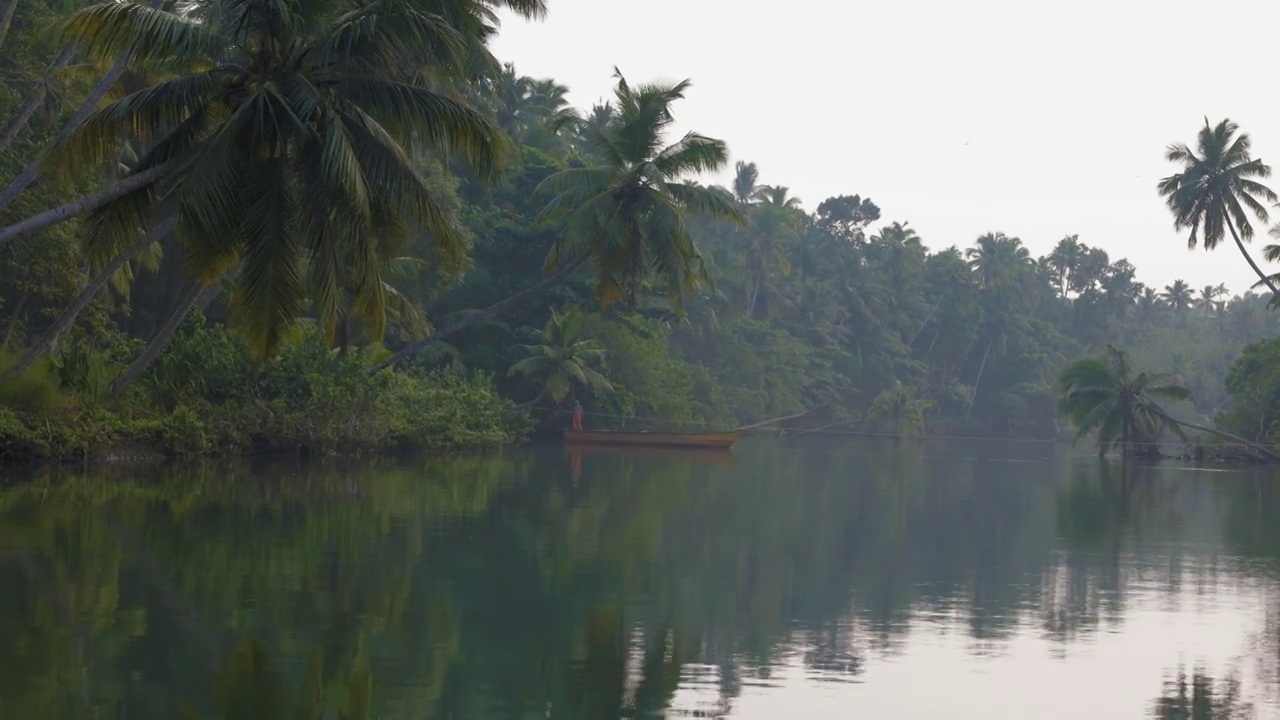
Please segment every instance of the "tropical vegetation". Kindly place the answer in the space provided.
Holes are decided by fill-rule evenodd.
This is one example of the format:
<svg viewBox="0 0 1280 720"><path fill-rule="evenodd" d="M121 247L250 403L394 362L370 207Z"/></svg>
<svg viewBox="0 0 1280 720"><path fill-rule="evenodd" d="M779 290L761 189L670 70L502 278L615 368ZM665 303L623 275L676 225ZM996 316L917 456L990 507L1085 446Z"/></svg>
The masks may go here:
<svg viewBox="0 0 1280 720"><path fill-rule="evenodd" d="M1163 375L1134 371L1124 351L1108 345L1103 356L1086 358L1073 362L1061 371L1058 381L1060 394L1059 411L1078 429L1077 438L1093 433L1096 437L1100 453L1104 453L1114 444L1120 446L1126 454L1149 454L1166 429L1182 432L1161 403L1186 400L1190 392Z"/></svg>
<svg viewBox="0 0 1280 720"><path fill-rule="evenodd" d="M1271 293L1229 295L1221 284L1198 289L1181 280L1145 285L1132 264L1103 250L1103 238L1024 239L997 227L977 238L925 238L905 219L891 219L864 193L803 201L753 162L732 160L726 141L699 131L671 134L691 83L636 82L615 70L615 96L588 109L573 108L554 79L526 77L488 52L500 10L535 18L546 10L541 0L335 0L302 5L284 0L52 3L12 0L13 18L0 50L10 70L0 78L0 175L9 180L0 197L0 434L5 453L73 455L135 445L174 454L263 447L313 450L491 446L563 425L567 397L581 401L597 426L727 427L803 413L792 426L833 432L1058 437L1059 370L1114 343L1140 367L1166 372L1191 398L1167 411L1182 422L1221 423L1252 441L1273 442L1273 404L1243 398L1246 347L1278 334ZM1269 277L1247 252L1274 199L1247 134L1225 119L1166 152L1176 172L1158 184L1176 225L1209 250L1230 236L1264 285ZM403 417L406 398L433 398L437 418ZM1264 261L1280 258L1275 245L1262 248Z"/></svg>

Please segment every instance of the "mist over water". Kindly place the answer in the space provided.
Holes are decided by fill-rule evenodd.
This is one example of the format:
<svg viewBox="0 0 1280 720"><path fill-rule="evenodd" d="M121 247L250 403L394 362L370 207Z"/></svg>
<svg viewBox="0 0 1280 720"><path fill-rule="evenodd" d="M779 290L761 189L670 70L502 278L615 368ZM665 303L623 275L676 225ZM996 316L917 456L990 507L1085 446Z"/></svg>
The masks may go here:
<svg viewBox="0 0 1280 720"><path fill-rule="evenodd" d="M1280 717L1280 532L1270 520L1280 508L1270 471L1128 465L1042 443L869 442L841 438L787 442L749 439L729 455L604 452L573 455L559 448L536 448L494 456L408 461L177 465L31 478L0 491L0 672L0 717L204 718L351 717L385 718L840 717L1193 717Z"/></svg>

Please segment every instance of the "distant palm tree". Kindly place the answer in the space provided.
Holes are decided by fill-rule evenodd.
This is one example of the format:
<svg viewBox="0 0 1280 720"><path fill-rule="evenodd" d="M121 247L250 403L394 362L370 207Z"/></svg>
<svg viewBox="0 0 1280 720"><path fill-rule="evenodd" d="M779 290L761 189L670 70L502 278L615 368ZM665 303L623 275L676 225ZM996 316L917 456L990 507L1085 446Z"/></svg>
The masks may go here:
<svg viewBox="0 0 1280 720"><path fill-rule="evenodd" d="M1060 240L1048 258L1049 265L1057 275L1060 295L1066 297L1068 279L1078 268L1088 248L1079 241L1078 235L1069 235Z"/></svg>
<svg viewBox="0 0 1280 720"><path fill-rule="evenodd" d="M1145 322L1152 322L1156 319L1160 312L1163 301L1160 293L1152 287L1144 287L1140 295L1137 299L1137 303L1139 314L1139 318Z"/></svg>
<svg viewBox="0 0 1280 720"><path fill-rule="evenodd" d="M641 281L655 274L673 298L709 279L688 227L689 217L700 214L741 223L745 221L731 199L717 191L683 180L687 175L721 169L729 157L724 142L693 132L668 145L665 134L674 121L672 105L683 97L690 83L631 85L617 72L616 100L606 124L598 125L590 118L583 128L585 142L597 164L591 167L566 169L545 179L536 192L551 196L538 221L555 226L560 232L546 263L553 270L590 258L595 268L595 298L604 307L628 297L634 301Z"/></svg>
<svg viewBox="0 0 1280 720"><path fill-rule="evenodd" d="M1194 305L1194 292L1185 281L1177 279L1170 285L1166 285L1161 297L1179 318L1185 318L1187 311Z"/></svg>
<svg viewBox="0 0 1280 720"><path fill-rule="evenodd" d="M1004 353L1009 338L1025 329L1025 318L1017 313L1016 294L1027 276L1026 271L1036 268L1031 255L1020 239L997 232L986 234L978 238L974 247L966 250L965 256L978 281L979 287L986 292L986 328L987 342L974 381L967 412L972 412L992 348Z"/></svg>
<svg viewBox="0 0 1280 720"><path fill-rule="evenodd" d="M735 176L731 188L731 192L736 200L743 205L750 205L755 199L759 188L757 184L759 177L757 165L753 162L738 161L735 165Z"/></svg>
<svg viewBox="0 0 1280 720"><path fill-rule="evenodd" d="M974 247L967 250L965 254L971 267L977 274L981 287L1003 295L1007 291L1012 290L1020 278L1021 271L1031 266L1032 260L1030 253L1019 238L1007 236L1003 233L997 232L986 234L978 238Z"/></svg>
<svg viewBox="0 0 1280 720"><path fill-rule="evenodd" d="M1199 291L1199 297L1195 299L1197 307L1207 316L1213 315L1218 305L1218 298L1228 294L1228 290L1224 284L1215 285L1207 285Z"/></svg>
<svg viewBox="0 0 1280 720"><path fill-rule="evenodd" d="M1160 181L1158 188L1174 218L1175 229L1191 229L1187 247L1195 248L1200 241L1206 250L1212 250L1229 234L1252 269L1274 294L1278 292L1276 284L1261 270L1246 250L1243 242L1251 240L1254 232L1250 219L1250 213L1263 223L1268 221L1267 204L1277 202L1277 194L1258 180L1271 176L1271 167L1251 155L1251 138L1227 118L1212 127L1206 117L1204 126L1198 134L1196 150L1181 143L1170 145L1165 153L1166 160L1182 165L1182 171Z"/></svg>
<svg viewBox="0 0 1280 720"><path fill-rule="evenodd" d="M548 398L557 406L570 396L576 396L576 388L612 393L613 385L596 368L602 366L609 352L596 340L583 337L582 314L575 310L562 314L553 310L551 318L544 328L535 332L536 343L518 346L528 355L510 367L507 376L522 375L530 378L539 384L539 393L526 405L533 405Z"/></svg>
<svg viewBox="0 0 1280 720"><path fill-rule="evenodd" d="M1189 391L1162 375L1145 372L1133 374L1126 353L1108 344L1102 356L1085 358L1072 363L1062 370L1058 378L1059 396L1059 412L1077 428L1077 439L1093 433L1097 436L1100 454L1105 453L1113 444L1120 443L1125 454L1152 454L1156 452L1154 445L1166 428L1181 432L1157 401L1180 401L1189 397Z"/></svg>
<svg viewBox="0 0 1280 720"><path fill-rule="evenodd" d="M771 269L776 268L784 276L790 276L791 267L786 257L786 248L796 240L804 218L800 199L790 195L787 186L756 186L752 198L756 202L751 208L750 216L751 228L749 232L750 245L744 258L751 280L746 311L747 318L754 317L762 288L767 284Z"/></svg>

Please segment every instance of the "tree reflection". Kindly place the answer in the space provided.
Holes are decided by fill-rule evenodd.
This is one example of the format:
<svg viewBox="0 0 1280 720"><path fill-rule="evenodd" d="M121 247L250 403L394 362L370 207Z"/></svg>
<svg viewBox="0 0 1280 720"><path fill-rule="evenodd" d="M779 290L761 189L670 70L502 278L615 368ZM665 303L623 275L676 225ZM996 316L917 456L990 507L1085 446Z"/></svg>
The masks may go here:
<svg viewBox="0 0 1280 720"><path fill-rule="evenodd" d="M652 717L667 709L693 674L702 673L700 700L727 714L748 677L766 675L785 658L824 678L858 678L878 655L899 650L913 628L932 622L965 633L975 653L999 653L1010 635L1038 625L1060 648L1123 618L1129 592L1126 553L1142 543L1160 543L1170 562L1150 572L1172 597L1195 549L1223 538L1245 556L1276 560L1280 535L1260 526L1279 509L1270 490L1088 460L1047 462L1039 450L1018 458L997 447L956 454L914 444L856 444L791 452L745 444L733 465L680 456L542 452L418 463L185 466L128 476L28 484L0 494L0 634L0 704L4 717L109 717L172 718L177 707L205 720L229 717L554 718ZM1169 709L1226 686L1214 681L1197 691L1195 675L1164 693Z"/></svg>
<svg viewBox="0 0 1280 720"><path fill-rule="evenodd" d="M1165 680L1163 693L1153 703L1152 716L1161 720L1242 720L1255 717L1253 706L1242 698L1240 679L1234 674L1222 679L1215 679L1199 668L1195 669L1189 679L1183 668L1179 668L1175 676Z"/></svg>

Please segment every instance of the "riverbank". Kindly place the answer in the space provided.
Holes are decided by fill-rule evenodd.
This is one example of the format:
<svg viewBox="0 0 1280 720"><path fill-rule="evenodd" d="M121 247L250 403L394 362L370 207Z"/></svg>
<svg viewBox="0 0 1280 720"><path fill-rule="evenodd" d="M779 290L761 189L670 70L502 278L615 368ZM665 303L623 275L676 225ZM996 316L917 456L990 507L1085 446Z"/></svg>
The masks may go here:
<svg viewBox="0 0 1280 720"><path fill-rule="evenodd" d="M366 455L390 452L444 453L495 449L524 441L528 431L527 417L511 415L498 403L470 406L471 413L460 412L458 397L446 389L418 406L401 406L332 408L324 412L289 408L285 403L227 407L178 407L167 413L124 413L106 408L72 409L52 415L28 415L0 408L0 464L85 461L130 461L190 457L277 454L312 455Z"/></svg>
<svg viewBox="0 0 1280 720"><path fill-rule="evenodd" d="M290 344L279 357L265 363L254 362L224 330L200 328L176 342L137 383L115 391L97 378L114 376L110 355L87 353L76 362L40 363L16 378L7 378L0 390L0 462L14 462L285 453L357 455L397 451L443 452L496 448L524 440L533 426L528 416L500 394L487 374L409 368L402 371L369 372L378 357L368 353L338 354L313 335Z"/></svg>

